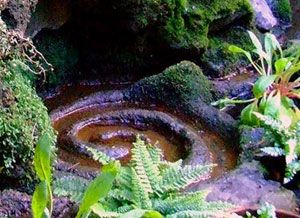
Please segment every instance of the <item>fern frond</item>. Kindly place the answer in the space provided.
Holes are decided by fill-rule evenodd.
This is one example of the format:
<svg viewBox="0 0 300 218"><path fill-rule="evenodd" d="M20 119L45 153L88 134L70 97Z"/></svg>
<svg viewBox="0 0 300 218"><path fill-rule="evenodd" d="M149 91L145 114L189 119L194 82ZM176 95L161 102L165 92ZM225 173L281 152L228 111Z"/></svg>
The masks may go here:
<svg viewBox="0 0 300 218"><path fill-rule="evenodd" d="M132 201L133 197L133 196L132 192L127 189L116 189L118 188L111 190L108 195L108 197L113 198L120 201Z"/></svg>
<svg viewBox="0 0 300 218"><path fill-rule="evenodd" d="M86 150L91 153L92 157L94 160L99 162L100 164L105 165L114 160L115 159L108 156L108 155L94 148L88 146L87 145Z"/></svg>
<svg viewBox="0 0 300 218"><path fill-rule="evenodd" d="M69 197L72 201L76 202L80 202L86 189L89 183L89 181L83 178L79 177L71 176L66 176L68 177L63 177L55 180L53 184L54 190L54 194L58 196Z"/></svg>
<svg viewBox="0 0 300 218"><path fill-rule="evenodd" d="M261 148L261 151L267 154L268 155L275 157L282 156L286 155L285 154L285 150L281 148L277 147L263 147L265 148Z"/></svg>
<svg viewBox="0 0 300 218"><path fill-rule="evenodd" d="M294 161L292 162L288 164L287 164L286 168L285 173L284 183L287 183L291 181L296 174L296 173L300 171L300 161Z"/></svg>
<svg viewBox="0 0 300 218"><path fill-rule="evenodd" d="M154 208L156 210L164 214L172 214L177 213L183 211L192 210L200 212L211 213L215 213L215 212L227 210L227 209L232 208L232 205L227 203L221 202L208 202L205 200L208 193L208 191L197 191L199 192L191 193L185 193L179 196L173 196L163 200L157 200L153 202Z"/></svg>
<svg viewBox="0 0 300 218"><path fill-rule="evenodd" d="M153 205L154 209L164 214L168 214L175 213L179 211L190 210L196 209L197 206L201 206L201 204L205 203L205 199L208 193L207 191L198 191L200 192L191 193L187 193L183 195L177 195L171 196L166 199L157 199L153 201Z"/></svg>
<svg viewBox="0 0 300 218"><path fill-rule="evenodd" d="M162 150L158 147L156 146L148 145L148 151L152 160L153 164L157 165L161 163L159 162L161 162L163 158L163 154Z"/></svg>
<svg viewBox="0 0 300 218"><path fill-rule="evenodd" d="M134 207L130 205L124 205L122 206L116 209L118 210L116 210L117 212L122 214L130 211L130 210L134 209Z"/></svg>
<svg viewBox="0 0 300 218"><path fill-rule="evenodd" d="M144 209L149 209L152 207L152 203L150 199L148 190L145 190L144 185L137 174L135 170L132 167L132 187L133 197L133 201L139 208Z"/></svg>
<svg viewBox="0 0 300 218"><path fill-rule="evenodd" d="M149 193L153 193L161 179L160 172L157 164L155 164L151 157L150 152L147 150L149 149L144 141L137 137L137 142L133 143L133 147L131 151L132 153L132 158L131 163L141 182L145 191Z"/></svg>
<svg viewBox="0 0 300 218"><path fill-rule="evenodd" d="M125 167L123 166L120 170L119 174L117 176L115 181L116 187L118 187L122 189L126 189L131 190L132 186L132 172L130 167Z"/></svg>
<svg viewBox="0 0 300 218"><path fill-rule="evenodd" d="M214 165L208 165L204 166L200 165L194 165L196 166L188 165L182 167L178 165L174 165L170 167L165 169L162 173L162 179L160 184L159 185L161 190L166 191L179 191L185 188L191 184L195 183L208 178L213 166Z"/></svg>

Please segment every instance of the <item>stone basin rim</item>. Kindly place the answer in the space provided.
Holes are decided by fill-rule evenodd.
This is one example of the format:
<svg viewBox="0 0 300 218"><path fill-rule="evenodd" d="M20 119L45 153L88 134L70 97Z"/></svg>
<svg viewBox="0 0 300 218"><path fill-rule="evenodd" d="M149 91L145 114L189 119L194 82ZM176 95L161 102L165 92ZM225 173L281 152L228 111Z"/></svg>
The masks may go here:
<svg viewBox="0 0 300 218"><path fill-rule="evenodd" d="M180 120L170 115L163 112L153 110L139 109L122 109L117 111L111 111L102 113L90 118L76 123L71 126L67 133L66 137L67 143L62 143L73 147L75 151L90 157L90 153L86 151L86 146L97 147L99 150L99 146L95 146L95 144L86 142L79 140L76 136L80 130L88 126L93 125L105 126L108 125L124 125L132 127L136 126L138 121L140 125L146 124L150 126L146 127L155 130L159 129L163 126L166 131L173 133L176 137L180 137L182 140L187 142L187 147L185 148L188 152L188 156L184 160L186 164L211 164L213 160L212 154L208 148L205 143L197 133L192 128L187 126Z"/></svg>

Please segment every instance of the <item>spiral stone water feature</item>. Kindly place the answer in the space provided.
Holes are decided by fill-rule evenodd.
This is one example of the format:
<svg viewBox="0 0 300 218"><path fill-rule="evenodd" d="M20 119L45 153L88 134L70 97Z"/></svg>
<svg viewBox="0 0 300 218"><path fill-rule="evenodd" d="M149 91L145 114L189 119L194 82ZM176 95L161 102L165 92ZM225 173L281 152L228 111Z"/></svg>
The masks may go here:
<svg viewBox="0 0 300 218"><path fill-rule="evenodd" d="M112 158L118 159L125 165L130 158L130 149L137 136L153 145L160 147L168 161L176 161L182 158L185 164L216 164L211 175L215 178L234 168L237 161L237 155L234 140L234 121L207 104L203 102L211 97L208 80L203 75L199 67L192 63L185 61L166 69L163 73L149 77L132 84L114 88L114 86L82 85L62 87L59 91L48 98L45 102L51 111L50 115L54 126L58 133L59 158L74 168L89 172L99 170L99 164L93 160L92 155L87 148L91 147L105 153ZM164 82L165 77L173 77L167 80L172 83ZM197 94L201 98L189 99ZM178 89L179 85L183 87Z"/></svg>
<svg viewBox="0 0 300 218"><path fill-rule="evenodd" d="M186 164L193 164L197 163L206 164L217 164L212 174L214 176L218 176L229 170L233 169L236 163L236 152L217 134L205 129L188 117L162 105L148 104L144 102L133 102L126 99L126 93L128 89L123 90L101 91L82 98L74 102L58 108L51 112L51 116L54 128L58 131L59 135L58 143L60 147L59 152L59 156L62 160L71 164L77 164L79 168L87 170L97 170L98 164L92 158L86 147L92 147L97 149L116 159L120 159L125 165L130 157L130 148L138 135L146 141L162 149L167 160L172 161L183 159ZM61 94L48 99L49 103L53 104L58 101L65 95Z"/></svg>

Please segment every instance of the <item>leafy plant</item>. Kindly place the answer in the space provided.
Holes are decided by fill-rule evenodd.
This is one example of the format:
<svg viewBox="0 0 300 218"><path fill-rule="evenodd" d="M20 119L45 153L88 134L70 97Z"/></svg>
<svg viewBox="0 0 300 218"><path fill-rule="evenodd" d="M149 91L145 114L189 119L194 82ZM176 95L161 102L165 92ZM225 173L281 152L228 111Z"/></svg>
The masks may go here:
<svg viewBox="0 0 300 218"><path fill-rule="evenodd" d="M1 176L6 178L9 177L9 180L3 180L2 185L8 186L12 184L5 184L5 182L14 180L21 186L31 192L31 188L28 184L34 179L34 170L32 164L27 164L33 161L34 153L34 148L40 136L47 133L51 139L52 145L54 145L55 139L55 134L45 106L35 91L31 86L28 75L39 74L44 74L46 70L52 68L46 62L41 53L37 51L29 38L23 38L19 32L8 29L0 17L0 109L0 162Z"/></svg>
<svg viewBox="0 0 300 218"><path fill-rule="evenodd" d="M36 147L34 159L34 164L35 170L37 175L40 180L40 182L37 186L33 195L32 202L32 207L33 217L36 218L47 217L51 217L53 205L53 200L51 186L52 177L51 168L51 141L50 137L45 133L39 140Z"/></svg>
<svg viewBox="0 0 300 218"><path fill-rule="evenodd" d="M225 106L240 103L251 103L245 107L241 113L241 123L253 126L264 126L268 132L273 134L275 141L275 149L264 148L263 151L274 156L285 155L286 163L286 173L284 182L290 181L294 175L300 168L294 166L298 161L300 145L299 137L297 137L297 126L300 120L300 113L298 108L292 99L300 99L300 78L296 76L300 69L300 46L293 50L283 51L279 43L274 35L266 33L264 39L264 45L262 45L257 37L253 33L249 31L249 35L255 47L252 53L259 57L255 62L251 52L246 51L239 47L233 45L229 46L229 50L235 53L240 53L246 56L249 60L254 68L260 76L253 86L252 90L254 98L247 100L231 99L225 98L213 103L213 105L220 105Z"/></svg>
<svg viewBox="0 0 300 218"><path fill-rule="evenodd" d="M35 170L40 182L36 187L35 191L32 198L32 213L34 218L50 218L52 213L53 207L53 200L51 184L52 180L51 165L51 138L45 133L39 140L35 150L34 163ZM81 185L84 184L84 189L81 189L82 192L80 197L77 196L72 199L81 199L81 204L78 211L76 218L84 218L88 217L93 208L96 212L101 205L97 202L102 198L106 196L110 190L113 184L114 179L119 171L120 163L116 161L107 164L102 167L102 173L89 183L83 180L82 181L68 180L69 181L74 182Z"/></svg>
<svg viewBox="0 0 300 218"><path fill-rule="evenodd" d="M211 165L205 166L198 165L194 166L189 165L183 166L181 160L173 163L162 160L163 156L161 149L145 143L139 137L131 149L132 158L128 166L121 167L120 172L117 176L112 188L106 197L99 200L98 204L93 205L91 209L98 217L164 217L215 217L215 215L231 207L231 204L220 202L206 202L205 199L208 193L207 191L199 191L191 193L187 192L182 192L186 187L207 177L212 167ZM55 194L62 196L68 196L79 201L78 196L82 196L81 191L86 186L86 182L80 183L74 183L74 180L67 177L57 179L55 187ZM103 159L105 163L109 158L104 154L94 149L90 148L96 160Z"/></svg>

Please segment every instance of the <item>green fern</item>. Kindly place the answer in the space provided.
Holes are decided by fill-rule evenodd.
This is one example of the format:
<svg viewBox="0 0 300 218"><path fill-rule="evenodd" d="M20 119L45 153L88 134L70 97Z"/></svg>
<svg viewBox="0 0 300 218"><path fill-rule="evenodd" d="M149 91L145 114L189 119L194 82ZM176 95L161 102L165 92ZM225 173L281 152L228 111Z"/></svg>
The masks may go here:
<svg viewBox="0 0 300 218"><path fill-rule="evenodd" d="M159 161L158 160L158 156L160 156L158 152L162 152L158 150L154 151L152 148L152 154L153 156L151 157L150 153L148 149L150 146L147 147L146 143L138 137L136 142L134 144L133 142L133 147L131 150L132 154L132 158L131 162L132 166L135 170L136 173L140 180L145 191L149 193L153 193L156 188L157 190L157 186L161 179L161 178L158 166L158 165L154 163ZM155 162L151 159L154 158Z"/></svg>
<svg viewBox="0 0 300 218"><path fill-rule="evenodd" d="M93 159L104 165L109 163L110 162L114 160L114 159L110 157L106 154L105 153L98 150L94 148L90 147L87 146L86 149L88 151L91 153Z"/></svg>
<svg viewBox="0 0 300 218"><path fill-rule="evenodd" d="M82 200L83 194L87 187L89 183L89 181L80 177L70 176L66 176L68 177L63 177L55 180L54 183L54 193L56 196L63 197L69 197L72 201L80 203L79 202Z"/></svg>
<svg viewBox="0 0 300 218"><path fill-rule="evenodd" d="M98 217L105 217L111 215L121 214L120 217L142 217L141 214L146 213L143 215L155 214L159 217L165 216L170 217L208 217L217 212L226 210L232 205L220 202L206 202L207 191L201 191L193 193L183 192L185 188L194 183L209 177L213 165L201 166L203 165L183 165L182 160L173 163L163 160L162 150L145 142L138 137L131 150L132 158L128 165L121 168L115 180L114 185L107 197L99 201L102 206L98 211ZM59 181L56 194L57 193L62 193L66 196L71 196L72 199L78 200L80 195L76 192L82 190L81 188L77 189L72 186L67 185L69 182L74 183L71 179L66 178ZM98 151L93 149L89 149L95 159L100 162L108 161L107 156Z"/></svg>
<svg viewBox="0 0 300 218"><path fill-rule="evenodd" d="M166 191L179 191L185 188L191 184L208 178L211 171L212 165L202 166L203 165L198 165L194 166L188 165L183 167L180 165L174 165L162 171L162 180L160 184L160 188L165 192Z"/></svg>
<svg viewBox="0 0 300 218"><path fill-rule="evenodd" d="M145 188L145 187L135 170L136 169L132 169L132 187L133 197L133 201L139 208L144 209L149 209L152 207L152 203L149 196L149 190L147 189L148 187Z"/></svg>
<svg viewBox="0 0 300 218"><path fill-rule="evenodd" d="M262 125L267 131L271 133L275 141L275 147L269 147L260 149L267 154L273 156L285 156L286 167L285 174L284 183L287 183L291 181L298 171L300 171L299 160L298 156L300 152L300 138L299 134L300 126L299 121L295 126L291 126L288 128L285 127L281 121L273 119L272 117L263 115L258 113L253 114L261 121Z"/></svg>

